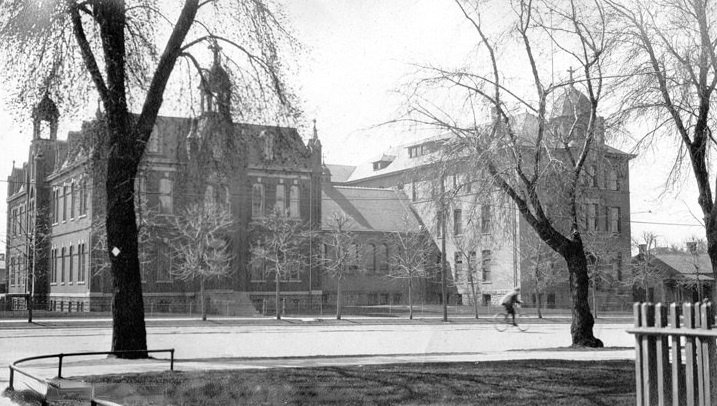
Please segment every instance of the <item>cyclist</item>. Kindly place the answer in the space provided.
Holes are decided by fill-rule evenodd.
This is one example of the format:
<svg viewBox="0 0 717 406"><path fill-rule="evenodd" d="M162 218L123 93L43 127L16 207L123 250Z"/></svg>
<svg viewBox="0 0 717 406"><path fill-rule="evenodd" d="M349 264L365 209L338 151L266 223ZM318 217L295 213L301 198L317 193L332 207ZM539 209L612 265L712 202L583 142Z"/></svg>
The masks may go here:
<svg viewBox="0 0 717 406"><path fill-rule="evenodd" d="M502 298L500 303L504 306L507 314L506 317L507 320L507 315L512 315L512 325L517 326L515 319L515 310L514 305L517 303L522 304L518 297L520 293L520 287L515 287L513 291L508 293Z"/></svg>

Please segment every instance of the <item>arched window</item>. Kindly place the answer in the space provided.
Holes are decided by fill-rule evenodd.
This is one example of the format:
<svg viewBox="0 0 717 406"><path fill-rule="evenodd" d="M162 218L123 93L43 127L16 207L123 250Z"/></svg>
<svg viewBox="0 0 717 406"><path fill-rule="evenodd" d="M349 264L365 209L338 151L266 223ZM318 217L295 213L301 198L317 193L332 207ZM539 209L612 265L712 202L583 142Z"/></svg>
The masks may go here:
<svg viewBox="0 0 717 406"><path fill-rule="evenodd" d="M364 259L365 265L365 269L369 271L376 271L376 246L373 244L368 244L366 247Z"/></svg>
<svg viewBox="0 0 717 406"><path fill-rule="evenodd" d="M377 263L380 268L380 270L384 271L389 269L389 249L388 245L384 243L379 247L377 255Z"/></svg>

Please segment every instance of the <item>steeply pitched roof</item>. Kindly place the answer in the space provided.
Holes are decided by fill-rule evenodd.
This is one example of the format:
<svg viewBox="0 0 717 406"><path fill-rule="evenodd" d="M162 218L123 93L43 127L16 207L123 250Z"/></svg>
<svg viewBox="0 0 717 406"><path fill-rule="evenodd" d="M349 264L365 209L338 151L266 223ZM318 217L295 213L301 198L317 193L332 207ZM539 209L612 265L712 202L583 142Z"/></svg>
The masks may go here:
<svg viewBox="0 0 717 406"><path fill-rule="evenodd" d="M356 166L345 165L329 164L324 165L329 171L331 175L331 182L335 182L340 183L347 181L350 177L353 172L356 168Z"/></svg>
<svg viewBox="0 0 717 406"><path fill-rule="evenodd" d="M420 231L420 224L410 207L406 196L401 191L390 189L368 188L324 185L322 189L322 226L324 230L330 229L331 219L337 213L345 213L351 220L350 229L356 231L376 231L380 232L403 231Z"/></svg>

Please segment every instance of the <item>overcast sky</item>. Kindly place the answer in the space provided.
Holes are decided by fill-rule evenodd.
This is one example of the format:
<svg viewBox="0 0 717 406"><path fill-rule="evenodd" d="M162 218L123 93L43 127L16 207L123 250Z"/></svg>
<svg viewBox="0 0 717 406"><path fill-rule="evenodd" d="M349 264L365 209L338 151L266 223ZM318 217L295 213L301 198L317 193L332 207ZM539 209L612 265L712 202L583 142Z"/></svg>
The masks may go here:
<svg viewBox="0 0 717 406"><path fill-rule="evenodd" d="M303 101L307 120L316 119L319 135L323 144L326 163L355 164L369 160L391 146L405 143L418 138L417 134L377 125L395 118L403 98L395 92L410 73L415 70L412 64L461 65L475 45L473 33L452 0L285 0L285 10L297 38L307 49L298 59L296 87ZM700 218L695 185L690 178L678 195L672 193L660 198L674 146L665 144L634 159L630 165L632 232L634 239L644 230L657 232L660 244L681 244L693 236L704 238L704 228L678 224L699 224L690 212ZM6 181L14 159L18 166L26 160L31 136L30 111L22 122L15 122L0 103L0 212L0 241L5 242L5 217ZM6 94L0 83L0 98L6 103ZM63 123L65 128L72 127L74 123ZM499 12L494 18L502 18Z"/></svg>

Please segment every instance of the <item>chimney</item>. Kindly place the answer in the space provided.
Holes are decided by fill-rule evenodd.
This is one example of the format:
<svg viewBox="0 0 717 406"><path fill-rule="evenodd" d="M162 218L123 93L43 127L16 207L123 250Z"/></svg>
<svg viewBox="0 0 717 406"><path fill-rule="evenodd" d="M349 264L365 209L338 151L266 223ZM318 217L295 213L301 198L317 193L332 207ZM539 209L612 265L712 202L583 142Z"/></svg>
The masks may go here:
<svg viewBox="0 0 717 406"><path fill-rule="evenodd" d="M693 241L691 241L686 243L687 248L688 252L692 254L696 254L697 252L697 242Z"/></svg>
<svg viewBox="0 0 717 406"><path fill-rule="evenodd" d="M647 252L647 245L645 244L639 244L638 248L639 252L638 251L639 255L645 255Z"/></svg>

